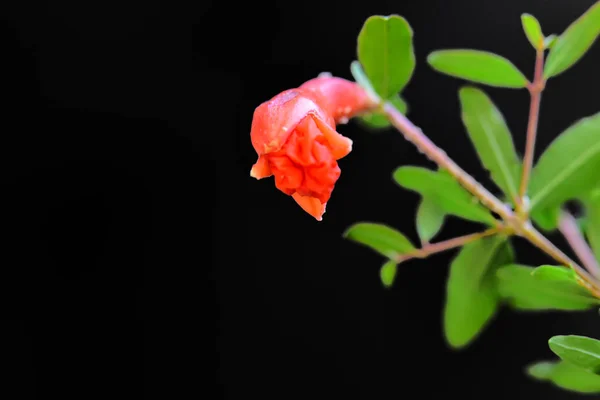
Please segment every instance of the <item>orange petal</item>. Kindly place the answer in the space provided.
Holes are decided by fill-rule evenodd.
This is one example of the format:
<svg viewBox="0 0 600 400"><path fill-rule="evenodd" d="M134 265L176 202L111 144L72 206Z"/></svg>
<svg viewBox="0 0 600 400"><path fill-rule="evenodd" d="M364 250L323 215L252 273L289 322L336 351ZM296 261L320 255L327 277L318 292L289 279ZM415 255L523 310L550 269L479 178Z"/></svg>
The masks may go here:
<svg viewBox="0 0 600 400"><path fill-rule="evenodd" d="M295 201L308 213L314 217L319 221L322 221L322 216L325 212L326 204L322 204L318 199L310 196L303 196L295 192L292 196Z"/></svg>
<svg viewBox="0 0 600 400"><path fill-rule="evenodd" d="M271 176L272 172L268 162L267 157L263 156L259 156L258 160L253 166L250 172L250 176L259 179L265 178Z"/></svg>
<svg viewBox="0 0 600 400"><path fill-rule="evenodd" d="M344 157L350 153L352 149L352 140L340 134L333 128L318 116L313 114L312 116L317 126L327 141L331 150L333 157L337 160Z"/></svg>

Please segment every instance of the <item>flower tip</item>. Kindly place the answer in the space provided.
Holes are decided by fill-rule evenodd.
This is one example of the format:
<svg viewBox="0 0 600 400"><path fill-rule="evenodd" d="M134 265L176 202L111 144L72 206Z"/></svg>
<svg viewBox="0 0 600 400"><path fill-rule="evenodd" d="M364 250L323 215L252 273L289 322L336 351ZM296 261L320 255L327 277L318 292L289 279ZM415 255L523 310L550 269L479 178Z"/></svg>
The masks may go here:
<svg viewBox="0 0 600 400"><path fill-rule="evenodd" d="M266 158L261 156L257 161L252 167L250 172L250 176L258 180L273 175L268 162Z"/></svg>

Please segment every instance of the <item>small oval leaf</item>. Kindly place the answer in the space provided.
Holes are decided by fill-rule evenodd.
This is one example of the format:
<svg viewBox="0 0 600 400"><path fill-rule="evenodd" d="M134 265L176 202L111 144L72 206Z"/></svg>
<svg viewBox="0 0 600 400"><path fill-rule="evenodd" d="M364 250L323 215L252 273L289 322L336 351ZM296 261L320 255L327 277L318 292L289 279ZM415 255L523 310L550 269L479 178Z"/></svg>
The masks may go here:
<svg viewBox="0 0 600 400"><path fill-rule="evenodd" d="M423 197L418 207L416 215L416 229L422 243L427 243L439 233L444 223L446 213L432 201L426 197Z"/></svg>
<svg viewBox="0 0 600 400"><path fill-rule="evenodd" d="M552 281L569 281L576 284L576 276L575 272L571 269L565 267L559 266L544 265L538 267L534 269L531 273L533 277L538 279Z"/></svg>
<svg viewBox="0 0 600 400"><path fill-rule="evenodd" d="M532 15L526 13L521 15L522 26L527 38L533 47L537 50L542 50L544 47L544 37L539 21Z"/></svg>
<svg viewBox="0 0 600 400"><path fill-rule="evenodd" d="M409 24L404 18L396 15L388 16L372 16L367 19L359 33L357 50L358 58L376 93L383 98L387 99L400 92L410 80L416 64L413 46L413 31Z"/></svg>
<svg viewBox="0 0 600 400"><path fill-rule="evenodd" d="M491 225L495 225L496 221L487 208L482 205L453 178L446 174L436 171L432 171L425 168L410 166L404 166L395 170L393 177L396 182L401 186L407 189L412 190L431 200L441 209L447 213L475 222L480 222Z"/></svg>
<svg viewBox="0 0 600 400"><path fill-rule="evenodd" d="M549 279L547 270L535 276L533 267L522 265L514 264L504 266L497 271L498 289L501 296L509 305L516 309L527 311L554 310L567 311L587 310L600 304L600 300L597 299L576 282L575 278L570 278L565 273L562 279ZM553 277L557 278L558 274Z"/></svg>
<svg viewBox="0 0 600 400"><path fill-rule="evenodd" d="M563 72L572 66L583 57L595 41L600 33L600 2L597 2L574 22L558 37L553 45L546 62L544 70L544 77L549 78L557 75Z"/></svg>
<svg viewBox="0 0 600 400"><path fill-rule="evenodd" d="M453 348L460 348L464 347L476 338L493 316L498 308L499 298L495 285L495 269L501 265L512 262L515 255L505 237L495 236L482 239L464 246L452 262L447 283L446 298L444 313L444 331L446 339Z"/></svg>
<svg viewBox="0 0 600 400"><path fill-rule="evenodd" d="M347 229L343 236L348 239L367 246L384 256L390 259L394 259L415 249L411 242L401 233L394 229L386 225L382 224L367 222L361 222L353 225Z"/></svg>
<svg viewBox="0 0 600 400"><path fill-rule="evenodd" d="M572 364L562 361L557 362L543 361L532 365L527 368L528 374L532 377L542 381L549 381L558 387L567 390L587 394L600 393L600 376L578 367Z"/></svg>
<svg viewBox="0 0 600 400"><path fill-rule="evenodd" d="M566 201L577 197L594 189L600 180L598 173L600 166L600 112L592 116L582 119L567 129L554 140L543 153L532 172L529 194L531 211L559 206Z"/></svg>
<svg viewBox="0 0 600 400"><path fill-rule="evenodd" d="M441 50L431 53L427 58L428 63L437 71L456 77L475 82L497 87L514 88L526 88L528 81L521 71L508 60L496 54L478 50L456 49L454 50Z"/></svg>
<svg viewBox="0 0 600 400"><path fill-rule="evenodd" d="M590 371L596 374L600 374L600 341L589 337L574 335L560 335L552 337L549 341L549 347L555 354L563 360L571 363L579 367Z"/></svg>
<svg viewBox="0 0 600 400"><path fill-rule="evenodd" d="M380 270L380 278L384 286L388 288L392 286L396 276L397 270L397 266L396 262L390 260L383 264Z"/></svg>
<svg viewBox="0 0 600 400"><path fill-rule="evenodd" d="M472 142L484 167L490 171L492 179L504 193L512 199L518 198L519 175L520 163L514 145L511 134L502 114L487 95L479 89L471 87L465 87L460 90L459 95L462 111L462 119Z"/></svg>

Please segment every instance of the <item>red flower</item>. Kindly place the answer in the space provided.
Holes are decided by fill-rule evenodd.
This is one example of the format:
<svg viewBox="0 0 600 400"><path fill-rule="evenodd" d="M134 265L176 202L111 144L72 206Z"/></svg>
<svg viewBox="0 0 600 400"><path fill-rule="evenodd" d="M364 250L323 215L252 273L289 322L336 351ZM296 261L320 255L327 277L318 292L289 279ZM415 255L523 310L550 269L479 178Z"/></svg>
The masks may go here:
<svg viewBox="0 0 600 400"><path fill-rule="evenodd" d="M337 160L349 154L352 148L352 141L335 131L336 123L345 123L349 118L374 106L363 89L354 83L343 79L329 76L322 76L306 82L298 88L287 90L260 105L254 112L251 130L251 138L253 146L259 157L250 172L250 176L260 179L274 175L276 187L293 198L304 210L320 221L335 184L341 173Z"/></svg>

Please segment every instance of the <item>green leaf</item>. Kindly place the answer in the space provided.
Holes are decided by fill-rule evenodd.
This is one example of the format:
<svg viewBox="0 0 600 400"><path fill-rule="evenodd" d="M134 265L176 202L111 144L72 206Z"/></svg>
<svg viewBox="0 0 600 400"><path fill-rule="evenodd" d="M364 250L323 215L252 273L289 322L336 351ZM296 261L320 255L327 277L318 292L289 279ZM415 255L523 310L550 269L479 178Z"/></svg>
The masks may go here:
<svg viewBox="0 0 600 400"><path fill-rule="evenodd" d="M531 275L535 278L548 281L568 281L576 283L577 275L572 269L560 266L543 265L533 269Z"/></svg>
<svg viewBox="0 0 600 400"><path fill-rule="evenodd" d="M549 347L555 354L563 360L579 367L587 370L596 374L600 374L600 341L589 337L574 335L561 335L552 337L549 341Z"/></svg>
<svg viewBox="0 0 600 400"><path fill-rule="evenodd" d="M400 92L410 80L416 64L413 46L413 31L409 24L404 18L396 15L388 16L373 16L368 18L359 33L357 50L358 58L371 82L374 89L382 98L387 99Z"/></svg>
<svg viewBox="0 0 600 400"><path fill-rule="evenodd" d="M394 229L383 224L367 222L361 222L353 225L347 229L343 236L347 239L351 240L369 247L373 250L390 259L394 259L415 249L411 242L401 233Z"/></svg>
<svg viewBox="0 0 600 400"><path fill-rule="evenodd" d="M596 393L600 393L600 376L578 367L572 364L562 361L556 362L544 361L530 365L527 369L527 373L532 377L542 381L549 381L558 387L567 390L587 394Z"/></svg>
<svg viewBox="0 0 600 400"><path fill-rule="evenodd" d="M532 210L531 215L531 219L543 230L547 231L551 231L555 230L558 226L559 219L561 211L561 206L555 206L550 208L544 209L539 209L539 208Z"/></svg>
<svg viewBox="0 0 600 400"><path fill-rule="evenodd" d="M544 37L539 21L532 15L526 13L521 15L522 26L527 38L531 44L536 50L540 50L544 48Z"/></svg>
<svg viewBox="0 0 600 400"><path fill-rule="evenodd" d="M427 197L423 197L417 210L416 217L416 228L422 243L426 243L439 233L444 223L446 213L431 200Z"/></svg>
<svg viewBox="0 0 600 400"><path fill-rule="evenodd" d="M586 213L586 223L584 227L584 232L597 259L600 260L600 191L595 190L583 199Z"/></svg>
<svg viewBox="0 0 600 400"><path fill-rule="evenodd" d="M384 263L380 270L380 278L385 287L387 288L391 287L395 279L397 271L397 263L391 260Z"/></svg>
<svg viewBox="0 0 600 400"><path fill-rule="evenodd" d="M582 58L592 45L600 33L600 2L596 2L592 7L588 9L585 13L570 25L556 40L548 56L544 70L544 77L549 78L557 75L563 72L572 66Z"/></svg>
<svg viewBox="0 0 600 400"><path fill-rule="evenodd" d="M558 39L557 35L553 34L551 34L544 39L544 49L552 49L555 44L557 39Z"/></svg>
<svg viewBox="0 0 600 400"><path fill-rule="evenodd" d="M600 166L600 112L592 116L582 119L570 127L554 140L543 153L533 170L529 193L531 210L557 207L567 200L575 198L594 189L600 180L598 173Z"/></svg>
<svg viewBox="0 0 600 400"><path fill-rule="evenodd" d="M553 271L551 280L549 276L548 268L564 268L558 267L545 266L543 271L535 273L533 268L523 265L514 264L500 267L497 272L499 293L506 302L514 308L526 311L553 310L572 311L589 309L600 304L599 300L595 298L584 288L578 284L574 275L560 270Z"/></svg>
<svg viewBox="0 0 600 400"><path fill-rule="evenodd" d="M424 168L411 166L404 166L395 170L393 174L393 178L400 186L418 193L434 202L440 209L449 214L458 216L467 220L494 225L496 221L487 208L482 205L453 178L446 174Z"/></svg>
<svg viewBox="0 0 600 400"><path fill-rule="evenodd" d="M382 129L390 127L391 125L386 115L381 112L376 111L362 116L360 117L360 121L365 124L368 128L375 129ZM398 95L394 95L389 101L403 114L406 115L408 111L408 106L404 99Z"/></svg>
<svg viewBox="0 0 600 400"><path fill-rule="evenodd" d="M505 237L495 236L482 239L464 246L451 264L449 276L447 283L446 300L444 312L444 331L447 342L454 348L462 348L474 340L492 318L498 308L499 297L495 287L495 268L513 261L514 255L510 246Z"/></svg>
<svg viewBox="0 0 600 400"><path fill-rule="evenodd" d="M460 90L459 94L462 110L462 119L482 163L484 167L490 171L492 179L502 191L513 199L518 198L519 175L520 163L515 150L511 134L502 114L487 95L479 89L471 87L465 87Z"/></svg>
<svg viewBox="0 0 600 400"><path fill-rule="evenodd" d="M442 73L474 82L485 84L492 86L510 88L523 88L527 86L528 82L527 78L508 60L498 55L488 52L476 50L456 49L454 50L441 50L433 52L427 58L428 63L436 70Z"/></svg>

